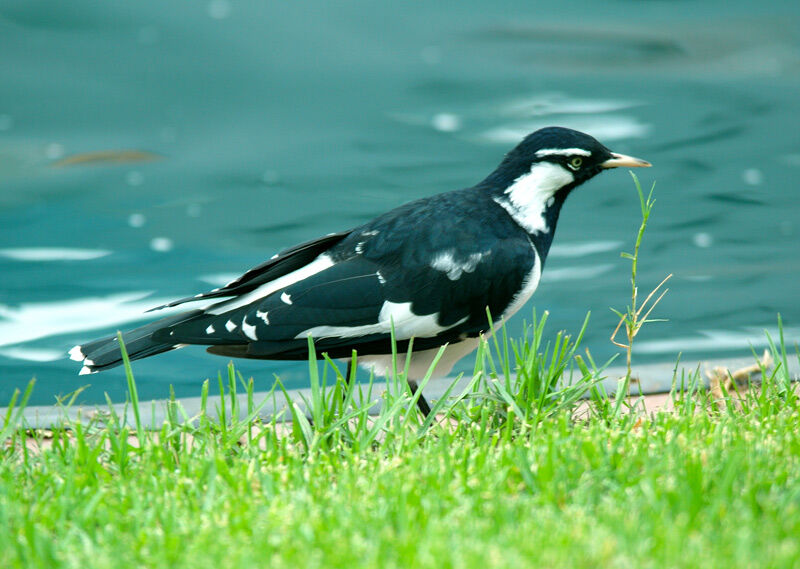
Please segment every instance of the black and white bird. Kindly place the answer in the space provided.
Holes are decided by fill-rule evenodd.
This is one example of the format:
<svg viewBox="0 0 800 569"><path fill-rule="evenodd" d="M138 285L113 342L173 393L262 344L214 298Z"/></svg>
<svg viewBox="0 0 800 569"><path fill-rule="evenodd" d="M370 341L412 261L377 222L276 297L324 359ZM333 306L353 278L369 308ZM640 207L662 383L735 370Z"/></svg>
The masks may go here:
<svg viewBox="0 0 800 569"><path fill-rule="evenodd" d="M210 353L224 356L272 360L298 360L308 358L307 336L313 336L317 353L347 359L356 349L359 364L382 376L391 373L391 331L394 326L398 354L405 354L413 337L409 382L424 377L440 346L449 344L435 370L437 375L449 373L455 363L478 346L480 335L488 331L487 307L497 326L521 308L536 290L564 201L573 189L608 168L651 166L647 161L612 152L588 134L565 128L549 127L533 132L507 154L498 167L482 181L471 187L423 198L398 207L358 227L288 248L221 288L172 302L160 308L202 301L204 306L164 318L122 334L131 361L191 345L205 345ZM123 363L117 337L107 337L72 348L70 357L83 363L81 374L98 372ZM403 369L405 356L399 356L398 367Z"/></svg>

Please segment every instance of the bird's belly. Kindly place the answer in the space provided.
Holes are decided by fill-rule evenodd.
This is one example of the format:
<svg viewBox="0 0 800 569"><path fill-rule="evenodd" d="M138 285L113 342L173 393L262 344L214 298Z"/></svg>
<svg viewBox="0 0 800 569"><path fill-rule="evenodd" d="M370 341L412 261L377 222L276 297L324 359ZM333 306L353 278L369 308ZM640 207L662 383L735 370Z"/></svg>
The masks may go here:
<svg viewBox="0 0 800 569"><path fill-rule="evenodd" d="M463 341L446 346L444 353L438 362L432 376L439 377L449 374L456 363L462 358L476 349L480 342L480 338L469 338ZM440 348L433 348L412 353L411 361L409 367L408 380L418 380L424 378ZM358 361L359 365L366 369L374 372L376 376L390 377L393 373L392 364L392 354L380 355L359 356ZM406 363L406 354L397 354L397 365L398 371L404 370Z"/></svg>

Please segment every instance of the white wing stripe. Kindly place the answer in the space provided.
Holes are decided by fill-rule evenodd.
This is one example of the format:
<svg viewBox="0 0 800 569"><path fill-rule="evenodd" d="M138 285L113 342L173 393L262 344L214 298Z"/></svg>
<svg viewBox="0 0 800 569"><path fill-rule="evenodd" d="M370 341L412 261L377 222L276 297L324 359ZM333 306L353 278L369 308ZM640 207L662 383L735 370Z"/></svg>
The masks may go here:
<svg viewBox="0 0 800 569"><path fill-rule="evenodd" d="M436 336L443 331L461 324L466 321L468 316L449 326L441 326L438 322L438 313L423 315L414 314L411 310L411 302L403 303L394 303L386 300L382 307L376 324L357 326L315 326L297 334L296 339L303 339L310 335L316 338L334 337L341 338L359 337L371 334L390 334L394 323L395 337L399 340L404 340L413 337L423 338Z"/></svg>
<svg viewBox="0 0 800 569"><path fill-rule="evenodd" d="M209 314L218 315L244 306L266 297L275 292L332 267L334 263L328 254L322 254L310 263L292 272L267 283L248 293L239 297L213 305L206 311Z"/></svg>

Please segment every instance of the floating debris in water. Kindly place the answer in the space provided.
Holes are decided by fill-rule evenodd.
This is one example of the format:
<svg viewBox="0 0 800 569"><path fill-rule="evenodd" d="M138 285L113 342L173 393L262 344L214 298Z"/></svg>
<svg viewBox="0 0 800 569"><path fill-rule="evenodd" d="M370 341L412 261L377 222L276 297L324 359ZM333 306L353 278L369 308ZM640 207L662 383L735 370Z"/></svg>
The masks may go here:
<svg viewBox="0 0 800 569"><path fill-rule="evenodd" d="M59 167L79 166L88 165L102 165L147 162L161 159L162 156L150 152L138 150L125 149L123 150L116 150L98 151L76 154L65 157L52 164L52 166ZM63 148L60 156L63 155ZM48 153L48 158L52 158Z"/></svg>

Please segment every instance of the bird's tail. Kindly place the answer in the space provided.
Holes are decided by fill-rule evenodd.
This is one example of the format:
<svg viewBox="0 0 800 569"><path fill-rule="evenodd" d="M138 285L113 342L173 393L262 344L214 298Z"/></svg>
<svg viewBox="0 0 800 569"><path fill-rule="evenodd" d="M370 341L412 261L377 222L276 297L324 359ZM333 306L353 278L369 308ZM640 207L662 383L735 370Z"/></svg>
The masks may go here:
<svg viewBox="0 0 800 569"><path fill-rule="evenodd" d="M122 338L130 360L140 359L175 349L182 345L155 340L153 335L160 330L192 319L201 314L201 310L195 310L167 317L123 333ZM98 372L121 365L123 361L118 339L116 335L89 342L72 348L69 353L71 359L82 362L85 366L80 370L81 375Z"/></svg>

